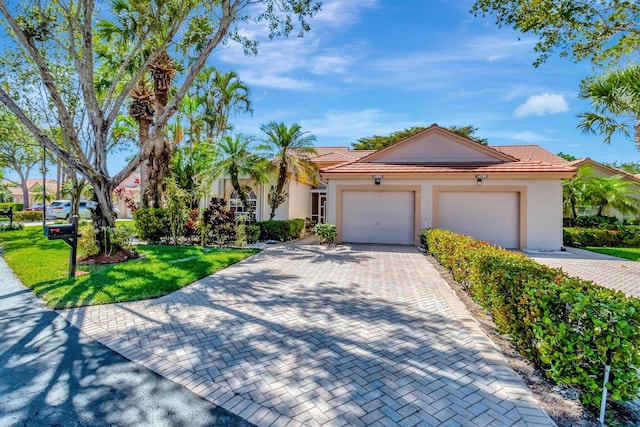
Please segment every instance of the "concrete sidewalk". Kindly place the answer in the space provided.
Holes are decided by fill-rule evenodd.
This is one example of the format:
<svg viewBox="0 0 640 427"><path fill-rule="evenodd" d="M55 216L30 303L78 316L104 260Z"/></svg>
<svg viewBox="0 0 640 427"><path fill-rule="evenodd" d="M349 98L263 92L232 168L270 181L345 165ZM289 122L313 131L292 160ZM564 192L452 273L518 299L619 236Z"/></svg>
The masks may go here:
<svg viewBox="0 0 640 427"><path fill-rule="evenodd" d="M259 426L387 426L391 425L540 426L554 425L507 362L435 270L413 246L311 246L283 245L271 248L167 296L153 300L71 309L61 313L76 327L120 353Z"/></svg>

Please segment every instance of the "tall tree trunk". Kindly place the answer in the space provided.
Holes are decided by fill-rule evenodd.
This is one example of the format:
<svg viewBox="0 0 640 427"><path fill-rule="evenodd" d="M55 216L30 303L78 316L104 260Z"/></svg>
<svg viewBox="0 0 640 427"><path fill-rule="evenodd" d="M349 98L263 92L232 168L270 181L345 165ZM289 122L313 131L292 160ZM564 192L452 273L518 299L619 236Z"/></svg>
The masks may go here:
<svg viewBox="0 0 640 427"><path fill-rule="evenodd" d="M99 231L108 228L115 228L115 217L112 208L112 195L113 189L109 182L103 179L97 180L93 181L94 200L97 205L92 214L94 229ZM101 253L105 253L110 249L109 234L98 232L96 238Z"/></svg>
<svg viewBox="0 0 640 427"><path fill-rule="evenodd" d="M21 188L23 195L23 200L24 204L23 208L30 208L29 189L27 183L27 179L24 175L23 173L19 172L19 176L21 181Z"/></svg>

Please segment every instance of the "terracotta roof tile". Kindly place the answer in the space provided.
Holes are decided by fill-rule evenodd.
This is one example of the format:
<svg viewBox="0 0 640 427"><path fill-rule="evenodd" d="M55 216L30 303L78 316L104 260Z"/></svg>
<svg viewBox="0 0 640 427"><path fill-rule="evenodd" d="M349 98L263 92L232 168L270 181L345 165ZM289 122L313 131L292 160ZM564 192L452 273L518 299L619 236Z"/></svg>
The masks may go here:
<svg viewBox="0 0 640 427"><path fill-rule="evenodd" d="M463 173L476 172L478 173L501 172L572 172L576 169L566 164L558 165L540 161L518 161L516 162L508 162L497 164L475 163L461 163L457 164L453 163L441 164L401 164L379 163L353 162L334 166L322 169L321 173L325 174L338 173L440 173L444 172L449 173Z"/></svg>
<svg viewBox="0 0 640 427"><path fill-rule="evenodd" d="M506 146L489 146L496 150L520 160L538 160L553 164L557 164L559 165L568 163L566 159L562 158L543 148L537 145L510 145Z"/></svg>

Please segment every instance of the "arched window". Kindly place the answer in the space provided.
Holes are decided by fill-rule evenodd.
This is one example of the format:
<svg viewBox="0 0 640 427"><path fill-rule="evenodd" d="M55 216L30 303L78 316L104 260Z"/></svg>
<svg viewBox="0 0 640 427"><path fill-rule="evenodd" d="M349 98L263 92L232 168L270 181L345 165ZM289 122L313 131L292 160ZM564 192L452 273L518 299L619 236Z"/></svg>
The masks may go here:
<svg viewBox="0 0 640 427"><path fill-rule="evenodd" d="M229 197L229 209L233 211L237 214L245 214L249 213L255 215L256 211L257 201L257 196L254 190L249 191L247 195L247 201L249 206L244 206L241 200L238 196L238 192L234 190Z"/></svg>

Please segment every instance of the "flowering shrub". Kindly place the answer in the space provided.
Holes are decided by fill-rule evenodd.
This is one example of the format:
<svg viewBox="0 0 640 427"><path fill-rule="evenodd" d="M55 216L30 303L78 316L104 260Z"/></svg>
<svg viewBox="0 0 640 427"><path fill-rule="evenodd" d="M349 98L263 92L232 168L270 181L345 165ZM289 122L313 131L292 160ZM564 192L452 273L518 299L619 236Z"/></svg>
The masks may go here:
<svg viewBox="0 0 640 427"><path fill-rule="evenodd" d="M516 347L557 383L574 385L581 390L583 403L595 406L600 404L605 361L611 364L611 375L607 387L612 400L632 400L637 397L640 384L637 370L640 365L640 300L584 280L568 276L560 270L542 266L524 255L502 249L494 245L444 230L422 230L421 237L430 251L453 275L456 280L465 284L466 288L485 310L490 312L498 330L511 336Z"/></svg>

